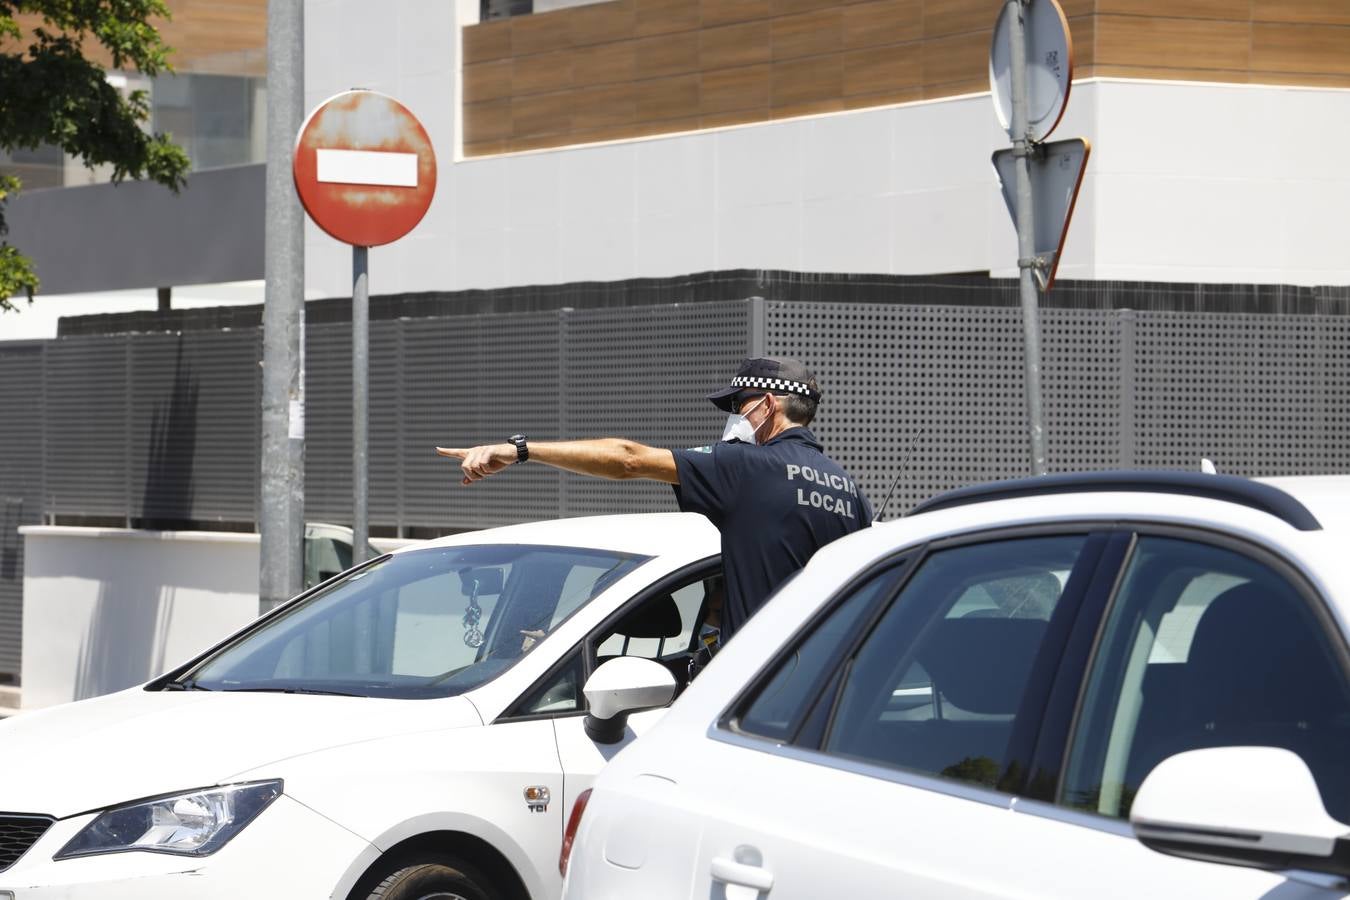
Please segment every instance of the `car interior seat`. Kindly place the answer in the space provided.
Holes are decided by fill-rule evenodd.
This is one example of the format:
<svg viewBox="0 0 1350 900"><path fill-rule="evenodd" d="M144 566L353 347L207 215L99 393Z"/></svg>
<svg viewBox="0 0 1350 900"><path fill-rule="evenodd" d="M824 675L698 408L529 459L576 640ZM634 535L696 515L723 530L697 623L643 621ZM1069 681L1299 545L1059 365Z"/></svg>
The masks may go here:
<svg viewBox="0 0 1350 900"><path fill-rule="evenodd" d="M1133 788L1164 758L1186 750L1220 746L1276 746L1298 753L1311 768L1325 797L1345 798L1341 805L1350 807L1350 773L1343 772L1350 727L1350 710L1344 677L1316 637L1319 625L1304 610L1303 601L1282 587L1260 582L1248 582L1229 589L1212 600L1197 624L1185 666L1170 696L1162 691L1146 692L1126 781Z"/></svg>
<svg viewBox="0 0 1350 900"><path fill-rule="evenodd" d="M684 632L680 610L674 597L668 593L649 598L629 613L614 627L612 634L624 636L624 650L631 639L667 639L677 637ZM677 681L677 690L682 690L688 679L688 662L685 656L676 659L655 661L664 665L671 671ZM598 663L602 663L613 656L599 657Z"/></svg>
<svg viewBox="0 0 1350 900"><path fill-rule="evenodd" d="M927 637L914 660L930 675L934 699L932 710L921 718L894 719L886 714L884 702L869 715L872 721L852 723L851 733L840 735L839 749L850 754L924 772L947 775L976 763L980 771L996 771L1003 760L1026 682L1048 625L1038 619L1015 619L978 616L941 620ZM894 677L877 689L884 694L894 687Z"/></svg>

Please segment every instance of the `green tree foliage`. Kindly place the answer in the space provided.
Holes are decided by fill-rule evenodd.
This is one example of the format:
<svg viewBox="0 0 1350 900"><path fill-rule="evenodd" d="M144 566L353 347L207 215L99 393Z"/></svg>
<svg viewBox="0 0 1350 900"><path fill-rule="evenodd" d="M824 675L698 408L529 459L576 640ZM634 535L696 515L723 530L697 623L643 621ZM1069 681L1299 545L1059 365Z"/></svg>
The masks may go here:
<svg viewBox="0 0 1350 900"><path fill-rule="evenodd" d="M106 80L104 67L86 58L84 48L99 46L110 56L113 69L135 69L149 76L173 71L167 60L170 51L148 18L169 16L163 0L0 0L0 150L33 149L52 143L89 166L111 165L113 181L149 178L175 191L183 185L189 164L187 154L164 134L149 134L141 126L150 116L149 97L142 89L125 96ZM21 187L18 178L0 175L0 312L14 310L10 297L25 293L30 302L39 283L30 261L5 241L4 202ZM17 18L26 13L42 18L41 24L25 32Z"/></svg>

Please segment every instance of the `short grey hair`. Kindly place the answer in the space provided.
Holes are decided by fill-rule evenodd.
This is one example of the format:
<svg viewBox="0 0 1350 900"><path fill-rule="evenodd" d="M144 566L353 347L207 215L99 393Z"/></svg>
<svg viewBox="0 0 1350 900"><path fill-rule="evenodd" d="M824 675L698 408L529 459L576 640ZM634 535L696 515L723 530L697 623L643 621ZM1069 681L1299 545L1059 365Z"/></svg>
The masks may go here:
<svg viewBox="0 0 1350 900"><path fill-rule="evenodd" d="M786 416L794 425L803 426L809 426L814 419L818 408L818 401L800 394L774 394L780 401Z"/></svg>

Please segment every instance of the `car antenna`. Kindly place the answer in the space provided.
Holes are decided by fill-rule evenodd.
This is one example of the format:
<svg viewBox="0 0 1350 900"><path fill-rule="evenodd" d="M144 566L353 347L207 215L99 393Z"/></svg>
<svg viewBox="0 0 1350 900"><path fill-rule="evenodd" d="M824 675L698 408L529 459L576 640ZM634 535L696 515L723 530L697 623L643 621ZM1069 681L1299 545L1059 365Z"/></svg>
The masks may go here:
<svg viewBox="0 0 1350 900"><path fill-rule="evenodd" d="M894 492L905 472L909 461L920 439L926 431L926 427L920 429L913 437L896 477L893 482L878 513L874 518L874 521L881 521L885 510Z"/></svg>

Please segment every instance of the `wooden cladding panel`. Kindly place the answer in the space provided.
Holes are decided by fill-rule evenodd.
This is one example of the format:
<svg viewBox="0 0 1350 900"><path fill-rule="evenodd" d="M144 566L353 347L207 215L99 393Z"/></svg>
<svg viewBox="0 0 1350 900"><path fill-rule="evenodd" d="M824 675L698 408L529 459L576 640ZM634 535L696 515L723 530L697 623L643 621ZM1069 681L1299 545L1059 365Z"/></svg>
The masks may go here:
<svg viewBox="0 0 1350 900"><path fill-rule="evenodd" d="M699 71L701 65L700 56L700 35L696 30L637 40L635 44L636 78L642 80L685 74Z"/></svg>
<svg viewBox="0 0 1350 900"><path fill-rule="evenodd" d="M768 20L764 20L706 29L700 32L700 68L707 72L769 62L772 57L771 29Z"/></svg>
<svg viewBox="0 0 1350 900"><path fill-rule="evenodd" d="M636 17L634 33L639 36L646 36L696 30L701 27L701 11L699 5L691 0L636 0Z"/></svg>
<svg viewBox="0 0 1350 900"><path fill-rule="evenodd" d="M774 60L781 60L838 53L842 48L843 10L839 7L774 18L771 31L772 53Z"/></svg>
<svg viewBox="0 0 1350 900"><path fill-rule="evenodd" d="M153 17L149 20L171 49L170 61L177 72L266 77L266 0L168 0L169 20ZM40 15L23 14L17 17L18 25L25 35L17 44L10 41L1 42L7 51L28 46L27 32L43 23ZM86 41L83 51L102 66L111 68L111 56L92 38Z"/></svg>
<svg viewBox="0 0 1350 900"><path fill-rule="evenodd" d="M636 41L624 40L614 43L582 48L577 54L573 64L573 82L576 87L634 81L636 70Z"/></svg>
<svg viewBox="0 0 1350 900"><path fill-rule="evenodd" d="M1309 25L1258 23L1253 26L1251 57L1253 69L1271 72L1308 72L1320 75L1350 75L1350 26L1331 28Z"/></svg>
<svg viewBox="0 0 1350 900"><path fill-rule="evenodd" d="M908 43L921 40L923 36L923 0L880 0L880 2L869 2L850 5L843 9L843 41L845 49L851 49Z"/></svg>
<svg viewBox="0 0 1350 900"><path fill-rule="evenodd" d="M770 105L771 70L769 64L758 65L710 72L703 75L701 85L700 113L710 115L741 111L762 110Z"/></svg>
<svg viewBox="0 0 1350 900"><path fill-rule="evenodd" d="M1099 64L1151 67L1178 67L1215 70L1246 70L1250 64L1251 23L1193 19L1097 15L1096 60Z"/></svg>
<svg viewBox="0 0 1350 900"><path fill-rule="evenodd" d="M1249 21L1252 0L1097 0L1095 11L1099 14L1115 14L1154 18L1179 19L1201 19L1235 21Z"/></svg>
<svg viewBox="0 0 1350 900"><path fill-rule="evenodd" d="M602 3L475 25L464 29L466 153L475 155L740 124L829 111L901 103L987 90L987 52L999 6L998 0L613 0ZM1061 0L1074 38L1076 75L1350 87L1350 0Z"/></svg>
<svg viewBox="0 0 1350 900"><path fill-rule="evenodd" d="M1302 24L1329 24L1350 26L1350 4L1343 0L1252 0L1252 21L1264 23Z"/></svg>
<svg viewBox="0 0 1350 900"><path fill-rule="evenodd" d="M700 0L702 27L707 28L723 25L768 19L771 15L769 0Z"/></svg>

